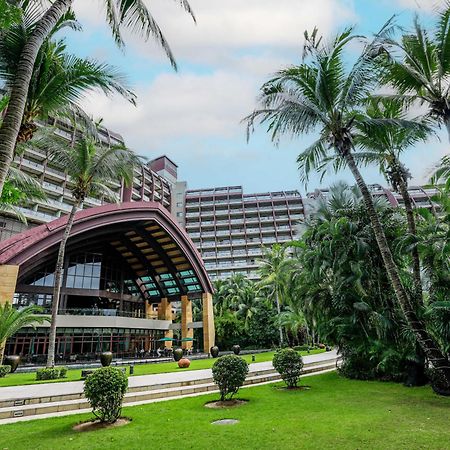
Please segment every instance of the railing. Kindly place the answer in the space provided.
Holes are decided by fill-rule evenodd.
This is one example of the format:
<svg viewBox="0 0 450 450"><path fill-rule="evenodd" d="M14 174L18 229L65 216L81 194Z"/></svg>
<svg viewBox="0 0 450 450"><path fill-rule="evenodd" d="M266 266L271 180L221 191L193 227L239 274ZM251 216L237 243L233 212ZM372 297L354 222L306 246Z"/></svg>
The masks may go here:
<svg viewBox="0 0 450 450"><path fill-rule="evenodd" d="M141 311L124 311L115 309L85 308L69 308L65 309L60 309L58 312L59 315L92 316L117 317L145 318L145 313Z"/></svg>

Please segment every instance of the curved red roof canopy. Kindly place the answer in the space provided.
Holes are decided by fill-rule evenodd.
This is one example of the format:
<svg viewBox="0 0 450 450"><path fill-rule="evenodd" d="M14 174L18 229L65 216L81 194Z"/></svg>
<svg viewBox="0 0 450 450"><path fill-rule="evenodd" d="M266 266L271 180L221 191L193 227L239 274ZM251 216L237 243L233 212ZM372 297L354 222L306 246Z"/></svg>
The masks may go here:
<svg viewBox="0 0 450 450"><path fill-rule="evenodd" d="M137 284L146 297L167 297L202 292L212 292L213 289L200 255L186 233L181 229L168 212L159 203L149 202L129 202L118 204L111 204L79 211L76 215L67 247L67 253L79 250L87 250L100 243L107 245L120 255L135 275ZM26 231L0 243L0 264L19 265L19 283L40 267L55 260L67 220L65 217Z"/></svg>

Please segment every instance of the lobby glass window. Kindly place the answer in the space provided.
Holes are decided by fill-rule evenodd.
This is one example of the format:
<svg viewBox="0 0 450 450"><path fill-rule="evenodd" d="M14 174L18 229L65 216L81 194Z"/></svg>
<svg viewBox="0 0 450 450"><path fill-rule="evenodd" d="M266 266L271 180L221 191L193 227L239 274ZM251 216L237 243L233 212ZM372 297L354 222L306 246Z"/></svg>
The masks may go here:
<svg viewBox="0 0 450 450"><path fill-rule="evenodd" d="M100 279L102 255L93 253L85 253L83 254L75 255L70 257L67 273L66 288L88 289L93 289L98 290L100 287Z"/></svg>

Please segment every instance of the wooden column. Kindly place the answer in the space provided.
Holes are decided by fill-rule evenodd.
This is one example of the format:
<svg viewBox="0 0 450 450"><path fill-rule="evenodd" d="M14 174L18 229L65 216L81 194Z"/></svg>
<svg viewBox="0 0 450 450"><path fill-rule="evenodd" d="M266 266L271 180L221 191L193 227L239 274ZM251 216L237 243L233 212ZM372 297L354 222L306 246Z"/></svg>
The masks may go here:
<svg viewBox="0 0 450 450"><path fill-rule="evenodd" d="M205 353L209 353L211 347L215 345L215 334L214 317L212 295L211 293L203 293L202 296L203 322L203 329L204 351Z"/></svg>
<svg viewBox="0 0 450 450"><path fill-rule="evenodd" d="M168 320L172 322L173 319L172 314L172 310L170 301L166 298L161 298L160 302L158 305L158 320ZM173 330L166 330L164 337L168 337L173 338ZM172 341L168 341L163 343L166 348L172 348L173 343Z"/></svg>
<svg viewBox="0 0 450 450"><path fill-rule="evenodd" d="M187 295L183 295L181 298L181 309L182 307L181 316L181 334L182 338L193 338L193 328L188 328L188 324L192 322L192 302L189 300ZM192 349L193 343L192 341L182 342L182 349Z"/></svg>
<svg viewBox="0 0 450 450"><path fill-rule="evenodd" d="M12 304L15 292L18 274L19 266L13 265L0 265L0 305L4 305L6 303Z"/></svg>

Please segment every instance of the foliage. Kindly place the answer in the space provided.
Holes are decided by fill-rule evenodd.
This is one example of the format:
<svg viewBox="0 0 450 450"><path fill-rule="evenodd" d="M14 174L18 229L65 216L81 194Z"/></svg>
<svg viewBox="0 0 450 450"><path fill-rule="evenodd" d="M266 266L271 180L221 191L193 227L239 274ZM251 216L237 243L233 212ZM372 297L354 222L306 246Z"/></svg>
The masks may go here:
<svg viewBox="0 0 450 450"><path fill-rule="evenodd" d="M69 12L58 22L40 49L34 67L18 139L19 142L25 142L31 139L37 128L34 120L39 119L45 121L50 117L63 117L78 121L88 121L87 117L81 108L80 103L87 93L97 90L101 90L107 95L118 93L134 104L136 96L128 89L126 77L115 68L107 64L91 59L85 59L67 53L66 45L64 39L55 40L54 35L60 30L68 27L80 31L80 26L76 21L73 13ZM16 77L16 73L22 50L31 32L40 18L39 11L41 6L30 4L25 10L21 22L14 25L5 33L0 43L0 77L3 81L6 92L10 92Z"/></svg>
<svg viewBox="0 0 450 450"><path fill-rule="evenodd" d="M95 415L101 422L114 423L120 416L123 398L126 392L128 385L128 380L126 374L116 368L110 367L102 367L96 371L85 380L84 391L86 397L89 401Z"/></svg>
<svg viewBox="0 0 450 450"><path fill-rule="evenodd" d="M229 400L238 392L239 388L243 385L249 369L248 364L244 359L236 355L226 355L217 359L212 368L212 372L214 381L218 386L221 396L221 401Z"/></svg>
<svg viewBox="0 0 450 450"><path fill-rule="evenodd" d="M65 378L67 373L67 368L65 367L53 367L49 368L45 367L47 368L42 368L37 370L36 373L36 379L37 381L46 380L53 380L63 378Z"/></svg>
<svg viewBox="0 0 450 450"><path fill-rule="evenodd" d="M8 29L14 24L20 21L21 15L22 14L21 9L7 0L0 0L0 33L4 32Z"/></svg>
<svg viewBox="0 0 450 450"><path fill-rule="evenodd" d="M0 378L2 378L6 376L10 371L11 370L11 366L9 365L0 365Z"/></svg>
<svg viewBox="0 0 450 450"><path fill-rule="evenodd" d="M23 327L33 326L36 324L41 324L45 321L48 321L48 318L37 315L43 311L39 306L29 306L19 309L14 308L11 304L5 302L4 306L0 304L0 365L3 360L4 350L7 339L11 337Z"/></svg>
<svg viewBox="0 0 450 450"><path fill-rule="evenodd" d="M296 387L300 378L301 373L303 366L303 361L301 356L298 352L291 348L286 348L280 349L275 353L273 360L273 366L281 376L288 388L292 388Z"/></svg>
<svg viewBox="0 0 450 450"><path fill-rule="evenodd" d="M400 311L392 300L392 292L360 193L342 182L331 188L326 199L319 200L312 219L304 228L302 237L295 247L298 264L294 278L297 284L298 301L308 323L316 325L322 339L341 348L344 363L342 372L349 376L365 379L378 378L399 380L405 377L407 362L416 358L414 339L408 329ZM405 220L400 211L392 208L385 202L379 201L377 207L388 239L395 245L405 234ZM403 273L404 280L410 284L410 274L400 245L394 247L399 250L395 256L399 265L405 269Z"/></svg>

